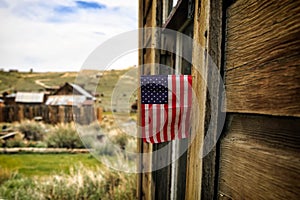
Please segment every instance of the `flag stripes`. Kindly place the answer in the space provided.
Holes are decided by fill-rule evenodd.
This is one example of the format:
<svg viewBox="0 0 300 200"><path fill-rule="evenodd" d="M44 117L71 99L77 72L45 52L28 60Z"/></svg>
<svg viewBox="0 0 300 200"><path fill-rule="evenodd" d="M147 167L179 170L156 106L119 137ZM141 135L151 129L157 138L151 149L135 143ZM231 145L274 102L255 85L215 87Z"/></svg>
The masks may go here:
<svg viewBox="0 0 300 200"><path fill-rule="evenodd" d="M142 91L141 92L142 97L141 112L142 137L145 142L152 143L159 143L173 140L177 138L181 139L183 138L187 138L189 134L192 99L192 75L173 75L163 76L155 75L153 76L141 76ZM167 104L161 104L160 96L167 97ZM161 86L167 87L167 90Z"/></svg>

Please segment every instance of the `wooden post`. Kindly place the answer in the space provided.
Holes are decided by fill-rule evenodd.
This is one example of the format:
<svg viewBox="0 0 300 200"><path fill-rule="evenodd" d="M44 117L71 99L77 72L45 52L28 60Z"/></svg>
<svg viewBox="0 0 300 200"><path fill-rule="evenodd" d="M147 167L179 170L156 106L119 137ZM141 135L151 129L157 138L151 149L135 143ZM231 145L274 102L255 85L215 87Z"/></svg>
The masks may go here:
<svg viewBox="0 0 300 200"><path fill-rule="evenodd" d="M100 124L102 121L102 117L103 109L100 107L98 107L97 110L97 119Z"/></svg>
<svg viewBox="0 0 300 200"><path fill-rule="evenodd" d="M4 107L0 106L0 122L4 122Z"/></svg>
<svg viewBox="0 0 300 200"><path fill-rule="evenodd" d="M14 110L14 106L10 106L8 110L8 122L13 122L14 120L14 112L15 114Z"/></svg>
<svg viewBox="0 0 300 200"><path fill-rule="evenodd" d="M50 123L49 114L50 116L50 111L49 106L42 106L42 115L44 122L49 123Z"/></svg>
<svg viewBox="0 0 300 200"><path fill-rule="evenodd" d="M80 122L78 123L82 124L86 124L85 112L83 111L85 111L83 106L81 107L80 108Z"/></svg>
<svg viewBox="0 0 300 200"><path fill-rule="evenodd" d="M24 120L24 106L20 105L18 108L18 119L20 122Z"/></svg>
<svg viewBox="0 0 300 200"><path fill-rule="evenodd" d="M58 112L55 111L57 111L57 107L55 106L51 106L50 108L49 106L50 121L52 124L58 123L57 122L57 118Z"/></svg>
<svg viewBox="0 0 300 200"><path fill-rule="evenodd" d="M31 105L29 108L29 118L30 120L33 119L33 107Z"/></svg>
<svg viewBox="0 0 300 200"><path fill-rule="evenodd" d="M59 106L58 109L58 122L60 123L64 123L65 121L65 111L64 106Z"/></svg>
<svg viewBox="0 0 300 200"><path fill-rule="evenodd" d="M199 51L194 50L192 58L193 62L193 68L192 73L194 76L193 83L193 90L195 91L196 99L197 103L192 105L194 106L193 110L200 111L196 113L193 112L192 134L194 138L188 150L187 167L186 190L186 200L191 199L201 199L202 171L202 149L201 149L203 142L205 130L206 107L207 91L205 80L207 79L206 58L206 51L202 51L198 48ZM208 13L209 4L208 0L199 1L201 0L196 0L195 5L194 32L194 41L204 49L207 50L207 42L205 37L208 26L207 26L209 11ZM195 108L196 105L199 108Z"/></svg>

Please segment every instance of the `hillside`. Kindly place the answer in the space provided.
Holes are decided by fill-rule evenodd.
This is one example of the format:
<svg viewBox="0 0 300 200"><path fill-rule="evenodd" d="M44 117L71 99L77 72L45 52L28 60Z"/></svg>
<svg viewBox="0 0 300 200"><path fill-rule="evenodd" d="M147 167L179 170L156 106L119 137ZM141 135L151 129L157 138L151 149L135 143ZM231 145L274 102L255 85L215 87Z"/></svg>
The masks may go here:
<svg viewBox="0 0 300 200"><path fill-rule="evenodd" d="M0 95L4 92L24 91L33 92L44 91L46 87L57 87L62 85L66 82L76 83L81 85L84 88L89 91L98 93L100 96L98 100L102 102L102 107L106 108L110 106L110 102L112 92L116 84L120 77L130 69L126 69L122 70L116 70L104 71L88 70L82 71L81 74L80 79L77 78L78 72L49 72L45 73L11 72L0 72ZM96 88L96 91L91 91L91 90Z"/></svg>
<svg viewBox="0 0 300 200"><path fill-rule="evenodd" d="M9 92L18 91L41 91L45 89L41 86L42 85L36 83L36 81L41 81L39 82L44 83L50 86L58 86L63 84L66 82L73 82L77 74L77 73L73 72L71 76L65 76L65 74L70 74L68 73L59 72L38 73L34 73L14 72L0 72L0 89L1 93L5 92L5 91Z"/></svg>

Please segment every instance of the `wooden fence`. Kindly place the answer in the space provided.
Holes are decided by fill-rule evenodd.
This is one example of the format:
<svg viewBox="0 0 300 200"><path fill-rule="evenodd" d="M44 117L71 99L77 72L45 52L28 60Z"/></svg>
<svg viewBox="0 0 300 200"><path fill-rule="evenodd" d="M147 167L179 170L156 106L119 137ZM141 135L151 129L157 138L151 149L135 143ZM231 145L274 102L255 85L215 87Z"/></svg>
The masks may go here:
<svg viewBox="0 0 300 200"><path fill-rule="evenodd" d="M67 123L75 121L81 124L88 124L98 119L100 122L102 117L101 114L101 108L95 108L91 106L74 107L70 106L57 106L35 105L9 105L11 106L0 107L0 122L10 122L21 121L26 119L31 120L40 120L46 123L56 124L57 123Z"/></svg>

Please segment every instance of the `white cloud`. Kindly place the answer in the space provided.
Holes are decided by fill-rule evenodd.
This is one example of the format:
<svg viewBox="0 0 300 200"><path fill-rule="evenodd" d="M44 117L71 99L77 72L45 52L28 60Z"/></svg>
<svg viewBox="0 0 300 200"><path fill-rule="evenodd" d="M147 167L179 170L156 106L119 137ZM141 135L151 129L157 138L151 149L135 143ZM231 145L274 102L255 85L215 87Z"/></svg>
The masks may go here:
<svg viewBox="0 0 300 200"><path fill-rule="evenodd" d="M0 0L0 17L1 21L0 42L0 68L9 69L13 68L23 71L27 71L32 68L36 71L70 71L79 70L84 61L93 50L103 42L113 36L137 28L137 1L106 0L88 1L91 2L96 2L106 7L98 8L96 4L92 4L87 6L96 6L98 9L88 8L83 6L79 7L74 0L54 0L50 1L36 0L25 1L13 0L8 1ZM129 62L123 64L126 65L134 64Z"/></svg>

